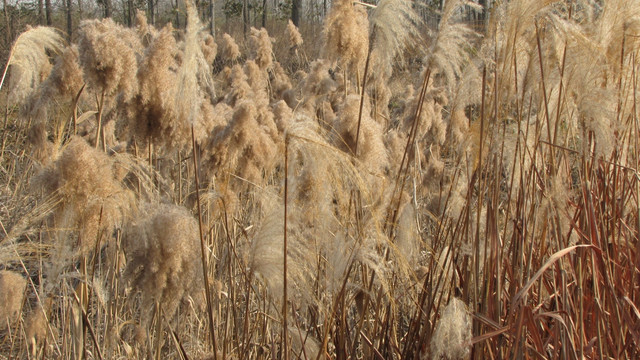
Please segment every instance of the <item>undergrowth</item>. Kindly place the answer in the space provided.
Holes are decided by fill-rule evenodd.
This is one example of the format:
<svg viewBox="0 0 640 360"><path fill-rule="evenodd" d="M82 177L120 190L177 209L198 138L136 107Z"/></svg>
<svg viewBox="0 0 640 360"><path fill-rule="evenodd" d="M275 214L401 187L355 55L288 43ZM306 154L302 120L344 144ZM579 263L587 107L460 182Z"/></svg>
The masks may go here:
<svg viewBox="0 0 640 360"><path fill-rule="evenodd" d="M476 4L458 0L445 1L437 28L424 26L407 0L382 0L375 6L335 0L324 25L324 44L317 59L292 22L281 39L253 27L244 41L225 34L207 35L191 2L186 4L187 28L154 27L139 13L136 26L128 29L110 19L82 21L74 43L68 44L56 29L41 27L29 29L14 42L1 84L3 104L0 205L0 353L2 358L308 359L633 358L640 356L640 200L638 94L640 4L626 1L563 1L511 0L495 5L482 35L467 26L461 17L466 6L480 12Z"/></svg>

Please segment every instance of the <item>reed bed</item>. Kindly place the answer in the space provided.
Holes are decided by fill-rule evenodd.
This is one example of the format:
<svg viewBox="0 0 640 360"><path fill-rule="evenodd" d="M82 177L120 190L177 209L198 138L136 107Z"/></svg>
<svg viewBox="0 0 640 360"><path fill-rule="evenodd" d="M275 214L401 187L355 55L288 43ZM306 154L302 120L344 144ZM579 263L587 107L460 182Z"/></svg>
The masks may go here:
<svg viewBox="0 0 640 360"><path fill-rule="evenodd" d="M0 204L0 358L123 359L448 359L491 358L632 359L640 357L640 129L637 91L640 42L640 4L627 1L504 1L494 7L482 34L465 25L463 10L483 10L470 1L450 0L439 13L437 29L424 26L407 0L380 0L375 6L335 0L325 21L319 58L291 22L283 39L253 27L245 40L228 34L208 35L193 4L186 2L187 28L153 27L139 12L136 27L126 28L110 19L82 21L75 43L66 44L57 30L44 27L29 29L13 43L1 85L3 105Z"/></svg>

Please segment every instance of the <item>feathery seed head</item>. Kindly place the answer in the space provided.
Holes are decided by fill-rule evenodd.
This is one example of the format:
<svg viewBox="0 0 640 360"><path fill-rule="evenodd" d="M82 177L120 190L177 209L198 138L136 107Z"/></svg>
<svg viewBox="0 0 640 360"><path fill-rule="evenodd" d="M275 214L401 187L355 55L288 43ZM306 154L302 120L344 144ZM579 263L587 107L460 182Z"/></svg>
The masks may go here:
<svg viewBox="0 0 640 360"><path fill-rule="evenodd" d="M434 333L431 342L432 359L463 359L467 357L470 351L471 329L471 319L465 303L457 298L452 298L449 303L444 309L438 322Z"/></svg>
<svg viewBox="0 0 640 360"><path fill-rule="evenodd" d="M37 87L48 75L51 68L48 52L58 53L62 51L64 41L59 33L56 29L49 27L38 27L34 28L29 28L18 37L11 48L7 65L10 70L10 95L9 102L22 103Z"/></svg>
<svg viewBox="0 0 640 360"><path fill-rule="evenodd" d="M83 20L79 27L79 37L78 48L80 55L80 63L83 68L87 84L98 94L104 92L106 96L121 92L125 100L131 98L137 90L136 73L138 66L137 56L141 51L142 45L137 35L130 30L116 24L110 17L101 21L97 20Z"/></svg>
<svg viewBox="0 0 640 360"><path fill-rule="evenodd" d="M223 61L228 62L235 62L240 58L241 54L239 47L233 38L228 34L224 33L220 41L220 48L219 55Z"/></svg>
<svg viewBox="0 0 640 360"><path fill-rule="evenodd" d="M366 10L360 6L354 6L350 0L338 0L333 3L330 11L326 19L325 28L325 32L326 39L324 47L325 56L332 61L337 61L339 65L348 70L351 74L362 73L369 46L369 38L368 34L369 22Z"/></svg>
<svg viewBox="0 0 640 360"><path fill-rule="evenodd" d="M290 51L294 51L301 47L303 43L302 37L298 29L290 19L287 25L286 32L288 43Z"/></svg>
<svg viewBox="0 0 640 360"><path fill-rule="evenodd" d="M25 278L16 272L6 270L2 270L0 273L0 330L5 328L7 325L11 326L18 317L21 309L24 298L24 292L26 288L27 282Z"/></svg>
<svg viewBox="0 0 640 360"><path fill-rule="evenodd" d="M173 317L177 310L180 303L190 296L196 296L198 289L197 285L201 280L200 249L198 234L198 223L186 209L173 205L148 205L147 215L129 225L123 236L123 244L128 262L122 278L137 291L141 293L144 314L149 316L155 301L159 301L163 310L169 319Z"/></svg>
<svg viewBox="0 0 640 360"><path fill-rule="evenodd" d="M267 30L263 28L259 30L252 27L250 32L249 41L250 56L262 70L270 69L273 63L273 55L272 44L275 40L268 36Z"/></svg>

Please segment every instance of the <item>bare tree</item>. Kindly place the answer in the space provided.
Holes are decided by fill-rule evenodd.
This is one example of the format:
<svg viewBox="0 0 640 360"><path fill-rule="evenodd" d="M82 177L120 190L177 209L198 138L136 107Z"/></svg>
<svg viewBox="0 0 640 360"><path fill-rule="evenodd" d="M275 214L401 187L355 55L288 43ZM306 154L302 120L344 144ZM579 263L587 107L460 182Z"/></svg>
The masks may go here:
<svg viewBox="0 0 640 360"><path fill-rule="evenodd" d="M148 9L148 13L149 11L148 18L148 22L153 25L155 25L155 11L154 0L149 0L147 1Z"/></svg>
<svg viewBox="0 0 640 360"><path fill-rule="evenodd" d="M11 23L9 19L7 0L3 0L3 5L5 21L7 29L5 33L6 37L6 44L11 44L12 42L12 32Z"/></svg>
<svg viewBox="0 0 640 360"><path fill-rule="evenodd" d="M66 0L66 14L67 28L68 38L69 42L71 42L72 36L72 0ZM51 0L47 0L48 3Z"/></svg>
<svg viewBox="0 0 640 360"><path fill-rule="evenodd" d="M51 26L52 24L52 14L51 16L52 11L51 4L51 0L45 0L45 8L46 20L46 24L47 26Z"/></svg>
<svg viewBox="0 0 640 360"><path fill-rule="evenodd" d="M133 24L133 0L128 0L126 1L127 7L126 11L127 17L126 16L127 24L130 28Z"/></svg>
<svg viewBox="0 0 640 360"><path fill-rule="evenodd" d="M210 34L215 37L215 11L214 0L209 0L209 5L210 23L209 22L210 29Z"/></svg>
<svg viewBox="0 0 640 360"><path fill-rule="evenodd" d="M43 24L44 22L44 9L43 0L38 0L38 16L37 14L39 24ZM5 6L6 9L6 4ZM6 3L6 1L4 2Z"/></svg>
<svg viewBox="0 0 640 360"><path fill-rule="evenodd" d="M292 5L291 15L291 19L293 23L296 27L300 27L300 15L302 11L302 0L293 0Z"/></svg>
<svg viewBox="0 0 640 360"><path fill-rule="evenodd" d="M112 7L111 0L103 0L104 6L104 17L107 18L111 17Z"/></svg>
<svg viewBox="0 0 640 360"><path fill-rule="evenodd" d="M243 0L243 11L242 9L243 15L243 33L245 40L247 34L249 23L249 13L248 0Z"/></svg>

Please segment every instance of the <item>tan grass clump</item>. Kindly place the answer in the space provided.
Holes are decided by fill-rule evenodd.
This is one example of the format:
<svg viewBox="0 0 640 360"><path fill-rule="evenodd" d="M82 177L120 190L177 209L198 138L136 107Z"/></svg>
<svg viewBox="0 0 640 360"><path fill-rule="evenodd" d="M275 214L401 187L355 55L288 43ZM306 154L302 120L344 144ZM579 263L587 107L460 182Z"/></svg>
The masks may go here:
<svg viewBox="0 0 640 360"><path fill-rule="evenodd" d="M286 38L288 41L289 49L292 53L296 51L303 45L303 40L301 35L298 29L290 19L287 24L286 33Z"/></svg>
<svg viewBox="0 0 640 360"><path fill-rule="evenodd" d="M418 25L421 20L414 11L412 1L408 0L381 0L372 14L370 22L371 26L371 63L375 71L371 72L374 76L389 80L387 79L391 76L393 63L402 63L404 59L404 50L408 47L414 45L419 38Z"/></svg>
<svg viewBox="0 0 640 360"><path fill-rule="evenodd" d="M443 9L438 31L433 39L425 59L426 68L431 70L433 75L437 74L441 76L445 85L449 89L454 88L462 73L465 66L469 61L469 52L466 50L470 41L475 35L474 31L465 24L459 21L460 14L463 12L459 11L466 6L470 6L474 3L461 0L452 0L446 2Z"/></svg>
<svg viewBox="0 0 640 360"><path fill-rule="evenodd" d="M51 68L48 52L58 53L62 50L64 42L61 35L56 29L49 27L37 27L35 28L29 28L18 37L14 43L10 51L7 64L0 83L0 89L3 85L5 80L6 73L10 68L10 97L9 101L12 103L20 103L29 96L44 79L48 74Z"/></svg>
<svg viewBox="0 0 640 360"><path fill-rule="evenodd" d="M260 213L260 219L259 224L247 250L249 269L261 281L266 285L270 298L281 303L284 289L283 263L284 257L283 241L284 237L284 211L281 198L274 193L272 188L262 189L259 195ZM288 214L287 241L287 288L289 300L294 299L297 304L310 304L315 303L314 295L312 289L314 275L313 268L316 253L312 244L311 239L304 236L297 221L299 217L297 212L292 212Z"/></svg>
<svg viewBox="0 0 640 360"><path fill-rule="evenodd" d="M36 354L38 342L44 342L47 336L49 324L47 318L44 307L38 304L35 309L26 316L25 323L25 333L27 341L31 349L32 355Z"/></svg>
<svg viewBox="0 0 640 360"><path fill-rule="evenodd" d="M249 98L253 94L253 90L248 82L248 76L240 65L234 65L230 70L228 78L230 88L225 97L225 102L229 105L233 107L242 100Z"/></svg>
<svg viewBox="0 0 640 360"><path fill-rule="evenodd" d="M284 93L293 87L291 80L279 62L274 62L271 74L271 80L270 82L273 95L271 96L275 99L282 99Z"/></svg>
<svg viewBox="0 0 640 360"><path fill-rule="evenodd" d="M210 67L206 60L201 48L199 38L203 28L200 22L196 7L191 1L186 1L187 19L187 25L185 35L185 39L182 45L183 54L182 62L178 70L177 91L174 95L175 107L177 114L177 120L180 126L193 126L195 132L198 136L198 140L203 139L206 135L206 131L203 127L200 116L200 109L202 102L206 100L204 97L215 98L215 91Z"/></svg>
<svg viewBox="0 0 640 360"><path fill-rule="evenodd" d="M432 359L464 359L470 354L471 338L471 319L466 306L462 301L457 298L452 298L449 303L444 309L438 322L431 341L431 345Z"/></svg>
<svg viewBox="0 0 640 360"><path fill-rule="evenodd" d="M172 318L181 302L191 296L199 298L199 286L201 279L200 247L198 235L198 225L196 220L186 209L173 205L153 205L149 204L146 215L130 224L125 231L123 238L123 244L127 259L127 263L123 276L126 282L137 292L141 294L143 314L149 315L155 302L159 302L168 318Z"/></svg>
<svg viewBox="0 0 640 360"><path fill-rule="evenodd" d="M22 116L29 119L31 126L28 135L29 144L33 146L32 150L33 158L45 165L55 157L63 139L64 126L68 123L71 114L74 109L75 101L84 84L83 74L78 61L78 48L73 45L65 48L63 52L56 59L55 64L48 76L29 97L22 109ZM48 140L51 133L53 142Z"/></svg>
<svg viewBox="0 0 640 360"><path fill-rule="evenodd" d="M339 65L349 72L353 77L358 73L362 74L369 46L369 23L366 11L362 6L354 6L350 0L339 0L333 3L325 24L325 31L326 39L324 47L325 56L332 61L337 61Z"/></svg>
<svg viewBox="0 0 640 360"><path fill-rule="evenodd" d="M419 141L423 140L431 132L434 136L429 136L429 142L443 142L446 134L446 126L443 122L442 116L444 107L448 104L448 100L444 87L433 87L433 81L430 81L428 87L422 107L419 119L414 119L417 113L417 109L419 105L419 94L413 93L413 97L408 99L404 111L402 123L402 129L404 133L408 134L415 121L419 121L416 138Z"/></svg>
<svg viewBox="0 0 640 360"><path fill-rule="evenodd" d="M44 188L46 194L60 197L61 201L53 215L54 226L59 229L76 230L78 235L76 251L80 254L87 255L96 250L97 241L100 245L105 245L101 238L110 238L111 232L124 218L132 208L132 199L130 193L122 187L115 175L114 163L112 159L103 152L93 148L82 139L75 136L70 143L65 147L61 155L55 162L45 169L36 181Z"/></svg>
<svg viewBox="0 0 640 360"><path fill-rule="evenodd" d="M220 47L218 55L223 61L228 62L236 62L240 58L241 54L239 47L233 38L229 34L225 33L222 37L220 41Z"/></svg>
<svg viewBox="0 0 640 360"><path fill-rule="evenodd" d="M175 137L174 130L176 115L174 104L173 94L176 90L177 76L176 72L178 65L176 59L177 45L170 26L164 28L153 38L142 59L136 77L139 84L139 91L130 103L128 109L132 121L129 125L131 134L141 146L151 140L157 144L162 141L170 146L172 141Z"/></svg>
<svg viewBox="0 0 640 360"><path fill-rule="evenodd" d="M282 143L272 114L268 107L264 106L257 107L250 101L243 101L235 106L232 118L226 127L212 136L206 149L210 149L210 153L204 154L205 168L211 172L220 175L228 176L227 172L251 184L261 184L274 171L280 157L276 154L280 154Z"/></svg>
<svg viewBox="0 0 640 360"><path fill-rule="evenodd" d="M268 91L269 84L267 75L268 76L267 72L262 69L252 60L247 60L244 67L245 72L247 75L247 80L252 89L253 93L253 100L257 103L259 103L263 105L267 105L269 100Z"/></svg>
<svg viewBox="0 0 640 360"><path fill-rule="evenodd" d="M7 326L11 326L17 319L21 310L24 297L24 293L26 288L27 282L25 278L16 272L6 270L2 270L0 273L0 329L4 329Z"/></svg>
<svg viewBox="0 0 640 360"><path fill-rule="evenodd" d="M202 52L208 65L212 66L217 55L217 45L213 37L209 34L205 34L201 40L201 44Z"/></svg>
<svg viewBox="0 0 640 360"><path fill-rule="evenodd" d="M79 35L78 48L80 55L80 63L84 70L85 78L89 87L98 94L113 95L121 92L125 99L131 98L137 90L136 73L138 66L137 56L142 50L142 45L137 35L133 32L116 24L112 19L108 18L101 21L97 20L84 20L79 27Z"/></svg>
<svg viewBox="0 0 640 360"><path fill-rule="evenodd" d="M273 53L272 44L274 41L268 34L266 29L262 28L259 30L252 27L249 38L249 42L250 56L262 70L270 69L273 63Z"/></svg>
<svg viewBox="0 0 640 360"><path fill-rule="evenodd" d="M383 128L369 116L370 110L370 106L367 99L365 99L359 134L357 153L355 147L357 134L360 97L359 95L348 95L338 112L332 127L336 136L333 140L335 146L357 156L369 170L381 175L388 166L388 158L383 140Z"/></svg>
<svg viewBox="0 0 640 360"><path fill-rule="evenodd" d="M84 83L82 70L79 63L79 54L77 46L72 45L65 48L64 50L56 60L55 64L49 76L45 81L50 89L50 96L56 95L63 98L70 100L77 96Z"/></svg>
<svg viewBox="0 0 640 360"><path fill-rule="evenodd" d="M148 24L148 23L145 11L138 9L137 8L135 16L135 25L136 31L138 35L142 41L144 46L148 45L150 40L157 35L157 31L153 25Z"/></svg>

